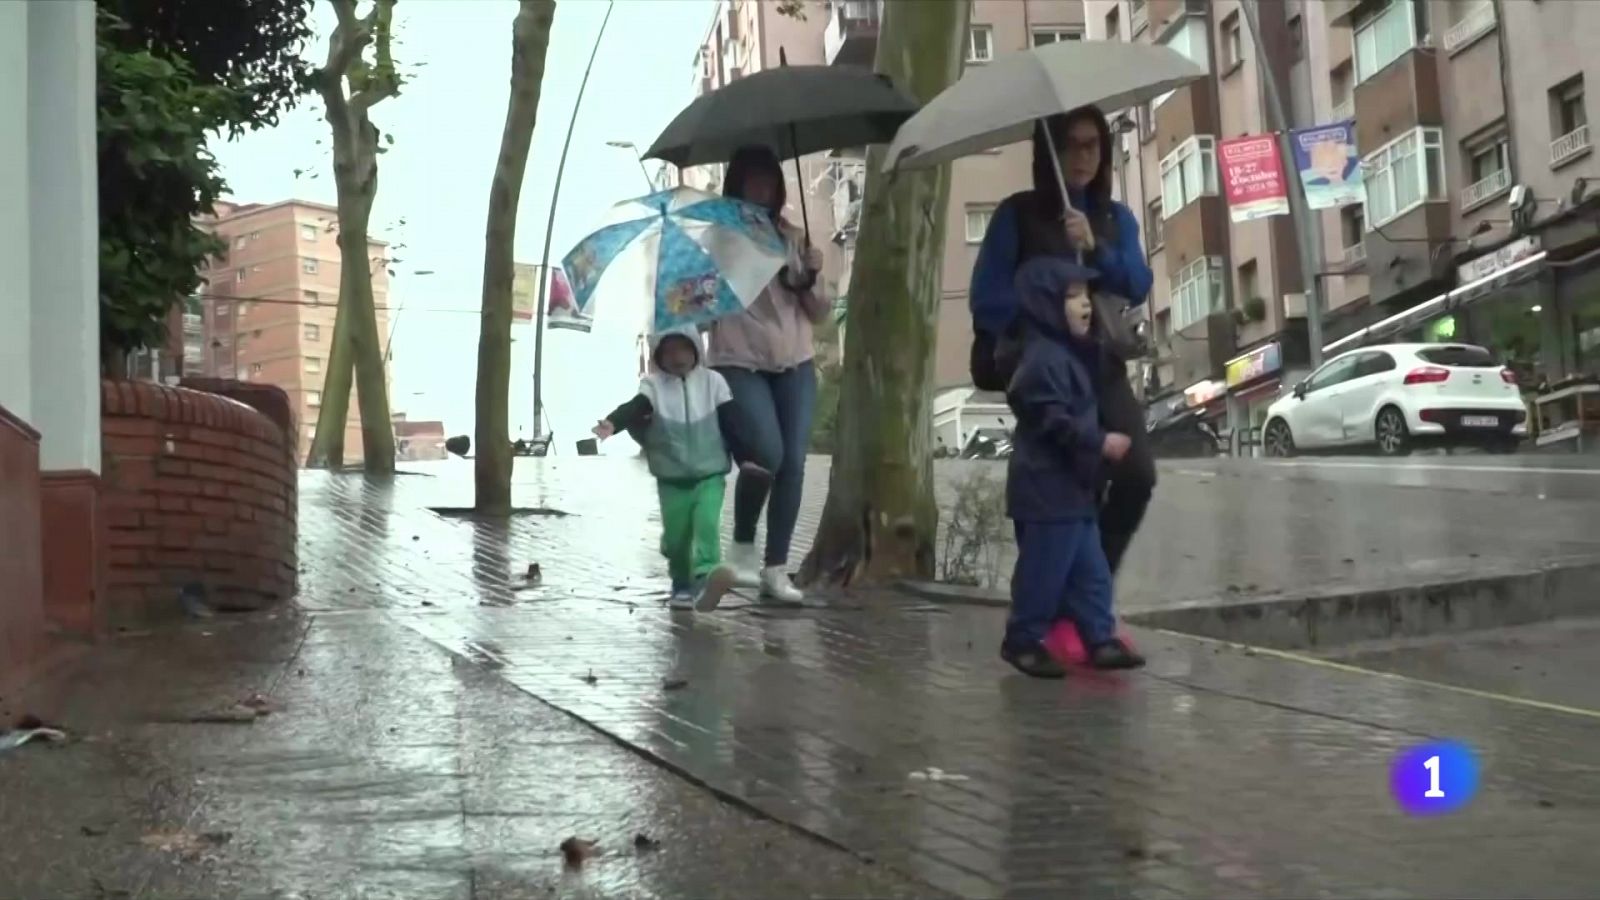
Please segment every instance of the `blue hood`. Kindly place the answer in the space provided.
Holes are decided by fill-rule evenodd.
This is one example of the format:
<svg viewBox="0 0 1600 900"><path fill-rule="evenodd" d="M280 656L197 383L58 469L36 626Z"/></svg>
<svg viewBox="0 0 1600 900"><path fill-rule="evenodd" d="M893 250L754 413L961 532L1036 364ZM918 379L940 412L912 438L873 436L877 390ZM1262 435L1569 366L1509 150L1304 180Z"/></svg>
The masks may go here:
<svg viewBox="0 0 1600 900"><path fill-rule="evenodd" d="M1077 283L1091 283L1100 276L1097 271L1059 257L1039 256L1028 260L1018 268L1015 281L1021 314L1031 323L1060 337L1070 337L1063 304L1069 285Z"/></svg>

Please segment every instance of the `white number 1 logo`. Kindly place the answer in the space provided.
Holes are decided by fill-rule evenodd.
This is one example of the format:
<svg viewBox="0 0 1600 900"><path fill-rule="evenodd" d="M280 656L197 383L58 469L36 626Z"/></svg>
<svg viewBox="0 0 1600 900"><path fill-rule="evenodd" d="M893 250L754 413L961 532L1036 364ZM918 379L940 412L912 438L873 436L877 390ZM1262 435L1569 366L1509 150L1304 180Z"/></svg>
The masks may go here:
<svg viewBox="0 0 1600 900"><path fill-rule="evenodd" d="M1424 762L1424 767L1430 772L1430 788L1422 795L1426 798L1445 798L1445 793L1440 787L1440 757L1436 755L1429 758Z"/></svg>

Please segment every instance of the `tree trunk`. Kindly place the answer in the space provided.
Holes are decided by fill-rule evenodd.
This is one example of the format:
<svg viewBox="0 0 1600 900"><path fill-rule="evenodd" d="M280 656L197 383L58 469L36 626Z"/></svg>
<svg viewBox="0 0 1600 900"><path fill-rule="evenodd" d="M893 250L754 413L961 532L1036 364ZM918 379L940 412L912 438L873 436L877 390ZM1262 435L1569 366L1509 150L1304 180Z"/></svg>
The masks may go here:
<svg viewBox="0 0 1600 900"><path fill-rule="evenodd" d="M486 225L476 396L475 508L479 513L505 517L511 512L511 485L514 462L509 433L509 408L514 240L519 201L536 120L546 56L555 8L555 0L522 0L513 24L513 53L510 96L499 156L492 183Z"/></svg>
<svg viewBox="0 0 1600 900"><path fill-rule="evenodd" d="M843 585L933 577L938 512L933 493L931 421L935 347L949 192L949 166L888 176L881 173L884 147L869 151L860 236L853 270L835 446L827 498L817 537L799 572L801 582ZM885 3L875 68L925 103L961 76L971 4L889 0Z"/></svg>
<svg viewBox="0 0 1600 900"><path fill-rule="evenodd" d="M332 132L334 175L337 192L341 270L340 294L316 431L307 465L341 467L352 381L357 389L363 436L363 469L369 474L390 475L395 469L395 443L387 391L384 350L377 326L368 235L370 216L378 185L379 132L369 119L370 107L398 93L399 79L390 52L394 0L376 0L368 16L356 18L356 0L331 0L339 21L330 39L328 63L315 74ZM361 58L367 46L375 46L375 62L369 65Z"/></svg>

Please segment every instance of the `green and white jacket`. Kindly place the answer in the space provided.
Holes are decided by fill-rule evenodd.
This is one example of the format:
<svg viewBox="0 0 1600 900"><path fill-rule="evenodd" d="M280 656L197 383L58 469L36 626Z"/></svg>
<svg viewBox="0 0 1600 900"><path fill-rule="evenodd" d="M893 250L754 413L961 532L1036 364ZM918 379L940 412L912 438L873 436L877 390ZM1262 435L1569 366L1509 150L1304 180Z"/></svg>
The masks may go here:
<svg viewBox="0 0 1600 900"><path fill-rule="evenodd" d="M616 429L629 431L644 448L650 471L658 480L678 482L696 481L728 473L730 454L742 461L747 458L743 451L742 430L730 388L722 375L704 365L700 334L691 326L651 336L651 351L655 369L641 381L638 394L606 417ZM682 377L662 371L659 364L660 343L670 335L689 339L697 354L695 367Z"/></svg>

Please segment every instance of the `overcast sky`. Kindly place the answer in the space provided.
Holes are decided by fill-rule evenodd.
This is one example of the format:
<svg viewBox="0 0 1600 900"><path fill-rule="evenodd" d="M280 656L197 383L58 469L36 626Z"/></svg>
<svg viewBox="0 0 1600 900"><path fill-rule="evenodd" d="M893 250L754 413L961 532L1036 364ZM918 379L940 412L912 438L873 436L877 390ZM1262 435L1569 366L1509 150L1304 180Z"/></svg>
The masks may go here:
<svg viewBox="0 0 1600 900"><path fill-rule="evenodd" d="M448 433L471 433L485 214L509 96L510 27L517 9L516 0L400 0L396 7L396 59L414 75L401 94L374 107L373 124L394 136L394 147L382 157L372 236L402 245L393 286L394 408L416 419L443 419ZM551 251L553 265L594 225L611 204L645 192L644 176L631 152L606 146L608 141L631 141L644 149L693 95L694 55L715 14L715 0L617 0L603 37L573 135L562 183ZM515 243L518 261L540 261L555 174L585 66L608 6L601 0L559 0L521 206ZM594 334L548 330L543 398L562 453L602 415L631 395L636 379L634 313L601 310ZM266 203L288 198L334 203L326 124L319 116L320 104L306 103L274 129L215 147L235 200ZM511 426L512 435L527 434L532 421L532 325L514 326ZM315 16L320 39L332 28L331 10L319 2ZM323 58L322 40L306 51L314 61Z"/></svg>

